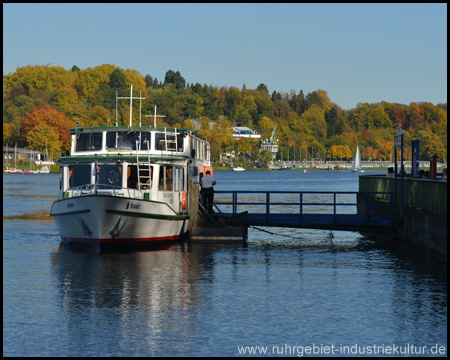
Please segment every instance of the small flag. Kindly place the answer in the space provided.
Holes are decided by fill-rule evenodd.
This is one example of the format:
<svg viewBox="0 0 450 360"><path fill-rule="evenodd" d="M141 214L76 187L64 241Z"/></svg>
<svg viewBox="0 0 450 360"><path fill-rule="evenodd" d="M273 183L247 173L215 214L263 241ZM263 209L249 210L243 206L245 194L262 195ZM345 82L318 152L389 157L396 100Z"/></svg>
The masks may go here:
<svg viewBox="0 0 450 360"><path fill-rule="evenodd" d="M93 169L93 173L92 174L95 178L95 183L97 184L99 179L98 178L98 167L97 158L96 156Z"/></svg>

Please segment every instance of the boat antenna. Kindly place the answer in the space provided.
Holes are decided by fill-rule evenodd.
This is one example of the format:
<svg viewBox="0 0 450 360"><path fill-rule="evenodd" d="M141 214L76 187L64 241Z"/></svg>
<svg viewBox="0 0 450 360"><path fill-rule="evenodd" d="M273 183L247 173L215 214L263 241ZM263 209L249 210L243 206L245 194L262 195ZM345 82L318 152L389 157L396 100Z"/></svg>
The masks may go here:
<svg viewBox="0 0 450 360"><path fill-rule="evenodd" d="M163 115L156 115L157 106L155 104L154 116L153 114L154 120L154 128L156 128L156 117L166 117ZM145 115L145 117L150 117L153 115Z"/></svg>
<svg viewBox="0 0 450 360"><path fill-rule="evenodd" d="M116 93L116 127L117 125L117 99L130 99L130 128L132 125L132 100L135 99L146 99L140 96L138 97L133 97L132 94L133 90L133 86L131 83L131 86L130 97L117 97L117 90Z"/></svg>

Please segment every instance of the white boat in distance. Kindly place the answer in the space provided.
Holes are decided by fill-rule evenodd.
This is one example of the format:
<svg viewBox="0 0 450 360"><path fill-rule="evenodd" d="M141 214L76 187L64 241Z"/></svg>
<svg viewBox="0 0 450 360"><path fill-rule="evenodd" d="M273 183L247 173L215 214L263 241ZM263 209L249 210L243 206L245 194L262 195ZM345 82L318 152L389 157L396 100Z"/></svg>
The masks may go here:
<svg viewBox="0 0 450 360"><path fill-rule="evenodd" d="M60 176L60 192L58 200L53 203L50 214L55 220L62 242L93 248L97 250L138 248L142 245L157 244L179 240L186 234L189 228L188 190L189 179L193 178L193 183L198 185L201 172L205 174L207 170L212 171L210 164L210 147L207 141L184 128L166 128L156 127L156 110L155 113L155 127L131 126L125 126L77 127L71 129L71 155L57 160L61 167Z"/></svg>
<svg viewBox="0 0 450 360"><path fill-rule="evenodd" d="M361 169L361 157L359 149L359 146L357 146L357 150L356 153L352 166L351 171L354 172L363 172L365 171Z"/></svg>
<svg viewBox="0 0 450 360"><path fill-rule="evenodd" d="M234 166L233 171L245 171L245 168L241 167L235 167Z"/></svg>

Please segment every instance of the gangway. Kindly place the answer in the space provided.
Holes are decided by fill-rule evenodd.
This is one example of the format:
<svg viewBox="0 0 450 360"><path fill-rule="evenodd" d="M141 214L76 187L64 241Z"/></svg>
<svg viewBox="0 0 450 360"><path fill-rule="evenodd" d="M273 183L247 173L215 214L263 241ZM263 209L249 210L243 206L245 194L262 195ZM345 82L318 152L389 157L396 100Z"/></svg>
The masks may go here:
<svg viewBox="0 0 450 360"><path fill-rule="evenodd" d="M243 219L238 215L245 213L246 226L263 226L355 231L390 231L397 227L394 202L394 194L389 192L343 192L321 191L215 191L214 200L216 212L210 215L214 218L221 218ZM374 202L375 196L380 194L388 195L389 201L385 203ZM366 200L358 202L357 198Z"/></svg>

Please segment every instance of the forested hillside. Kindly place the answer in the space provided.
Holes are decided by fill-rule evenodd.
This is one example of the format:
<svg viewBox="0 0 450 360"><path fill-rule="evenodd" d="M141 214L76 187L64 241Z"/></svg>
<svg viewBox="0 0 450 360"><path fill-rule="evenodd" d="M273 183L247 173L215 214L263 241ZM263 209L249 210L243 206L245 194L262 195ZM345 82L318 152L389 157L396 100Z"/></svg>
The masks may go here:
<svg viewBox="0 0 450 360"><path fill-rule="evenodd" d="M214 87L210 85L195 83L187 83L180 73L169 70L162 82L150 75L144 76L135 70L125 70L113 65L107 64L82 70L75 66L69 71L59 67L30 66L21 68L3 78L3 144L41 150L45 149L45 143L56 158L68 149L69 141L68 129L77 125L84 126L115 125L117 115L118 125L129 125L129 100L120 100L116 115L116 95L124 97L129 96L132 83L134 96L142 95L142 117L143 125L150 125L154 120L143 116L154 114L154 104L165 118L158 118L158 125L193 128L190 119L202 118L200 134L211 142L213 158L217 159L220 152L228 150L258 152L258 142L241 140L235 141L231 134L231 124L246 126L261 132L264 138L269 137L274 127L281 146L280 155L285 159L292 159L295 151L298 159L300 147L311 158L312 153L334 159L350 157L358 144L364 157L375 160L391 158L394 134L399 126L403 129L407 159L411 140L419 139L421 159L426 161L431 153L437 154L440 161L447 157L447 104L434 105L426 102L403 104L383 102L379 103L359 103L355 109L344 110L330 100L325 89L306 93L269 92L267 87L262 83L255 89L231 87ZM139 125L139 101L135 100L133 104L133 125Z"/></svg>

